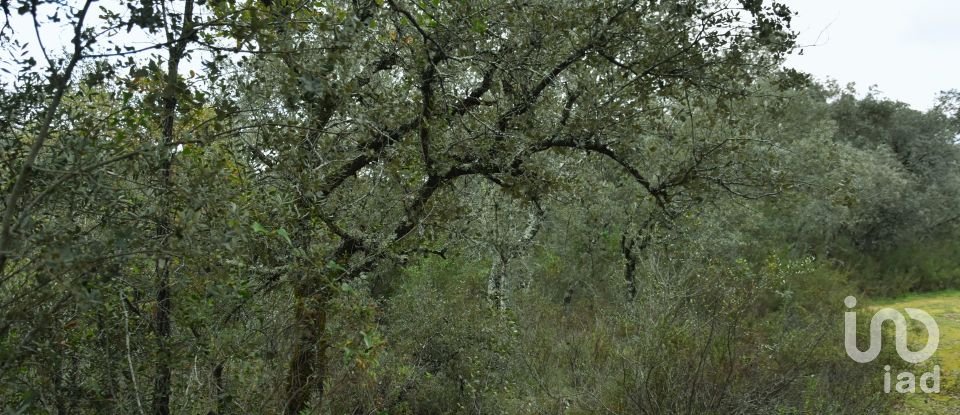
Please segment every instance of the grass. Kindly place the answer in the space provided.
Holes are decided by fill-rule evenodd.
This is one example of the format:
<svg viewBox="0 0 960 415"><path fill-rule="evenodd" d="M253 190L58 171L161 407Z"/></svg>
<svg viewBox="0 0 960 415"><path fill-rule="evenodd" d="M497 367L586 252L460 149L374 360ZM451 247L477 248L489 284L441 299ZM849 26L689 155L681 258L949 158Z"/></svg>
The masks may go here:
<svg viewBox="0 0 960 415"><path fill-rule="evenodd" d="M941 392L937 394L925 394L921 393L907 394L902 402L894 412L898 414L937 414L960 413L960 388L957 380L960 375L960 291L947 291L906 296L898 299L876 301L871 304L871 308L890 307L902 312L903 308L914 308L926 311L936 320L940 331L940 343L930 365L923 364L915 371L918 377L920 372L929 370L921 366L931 366L938 363L941 368ZM922 347L927 337L920 335L925 331L917 328L911 331L910 343L917 348Z"/></svg>

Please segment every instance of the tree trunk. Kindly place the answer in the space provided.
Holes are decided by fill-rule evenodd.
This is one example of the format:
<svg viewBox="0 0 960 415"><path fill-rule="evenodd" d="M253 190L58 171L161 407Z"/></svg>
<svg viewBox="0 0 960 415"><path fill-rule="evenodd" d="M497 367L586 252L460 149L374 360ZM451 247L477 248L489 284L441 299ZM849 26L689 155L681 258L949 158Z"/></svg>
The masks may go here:
<svg viewBox="0 0 960 415"><path fill-rule="evenodd" d="M507 262L499 251L496 251L488 279L487 294L489 302L500 311L505 311L505 294L506 264Z"/></svg>
<svg viewBox="0 0 960 415"><path fill-rule="evenodd" d="M172 354L169 343L171 332L172 289L170 279L170 268L172 259L167 250L172 224L169 200L172 184L173 144L175 140L175 127L179 92L179 65L184 55L193 30L193 0L187 0L184 5L183 26L178 39L174 43L173 32L168 33L168 40L171 44L168 53L167 70L163 94L163 111L161 115L162 133L159 193L159 216L157 220L156 235L159 241L155 270L156 298L156 312L154 318L154 326L157 344L157 365L154 377L153 402L153 414L158 415L170 415L171 376L171 364Z"/></svg>
<svg viewBox="0 0 960 415"><path fill-rule="evenodd" d="M627 287L627 300L632 302L635 298L637 293L637 288L635 275L636 265L636 255L632 250L635 240L627 237L626 233L622 236L620 245L622 254L624 258L624 276Z"/></svg>
<svg viewBox="0 0 960 415"><path fill-rule="evenodd" d="M638 287L636 279L637 251L642 252L649 244L651 237L648 231L652 221L647 221L641 229L642 235L632 237L628 236L628 232L624 232L621 239L621 251L624 258L624 278L626 283L627 301L634 301L638 292Z"/></svg>
<svg viewBox="0 0 960 415"><path fill-rule="evenodd" d="M214 380L214 389L216 405L215 415L224 415L228 413L227 407L230 399L230 395L226 392L226 388L223 371L224 371L224 362L219 362L214 368L212 373Z"/></svg>
<svg viewBox="0 0 960 415"><path fill-rule="evenodd" d="M531 203L531 209L529 213L527 226L519 239L514 243L508 243L502 248L495 248L495 256L488 279L487 295L489 300L498 310L502 311L506 310L506 279L507 267L510 261L518 257L526 251L541 228L544 212L535 198Z"/></svg>
<svg viewBox="0 0 960 415"><path fill-rule="evenodd" d="M287 397L284 413L290 415L298 414L307 407L315 390L317 399L322 402L323 396L323 382L327 371L326 350L329 346L326 334L327 312L331 297L329 289L322 287L314 280L300 281L294 291L295 297L294 345L287 380Z"/></svg>
<svg viewBox="0 0 960 415"><path fill-rule="evenodd" d="M154 322L157 340L157 366L154 378L153 403L153 412L157 415L168 415L170 411L171 371L170 365L171 353L168 342L171 332L170 310L171 306L171 292L169 276L168 258L158 258L157 263L157 292L156 296L157 306Z"/></svg>

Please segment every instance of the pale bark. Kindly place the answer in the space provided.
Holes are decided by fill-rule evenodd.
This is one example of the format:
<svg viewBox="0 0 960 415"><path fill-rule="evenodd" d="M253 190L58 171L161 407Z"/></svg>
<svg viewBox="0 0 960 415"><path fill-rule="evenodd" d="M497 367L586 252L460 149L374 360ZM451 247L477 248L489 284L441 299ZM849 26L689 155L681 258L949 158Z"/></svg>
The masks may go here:
<svg viewBox="0 0 960 415"><path fill-rule="evenodd" d="M544 212L538 201L532 200L526 227L518 240L512 243L508 243L496 248L493 263L488 277L487 296L492 305L501 311L506 311L507 283L507 267L511 261L526 252L542 226Z"/></svg>

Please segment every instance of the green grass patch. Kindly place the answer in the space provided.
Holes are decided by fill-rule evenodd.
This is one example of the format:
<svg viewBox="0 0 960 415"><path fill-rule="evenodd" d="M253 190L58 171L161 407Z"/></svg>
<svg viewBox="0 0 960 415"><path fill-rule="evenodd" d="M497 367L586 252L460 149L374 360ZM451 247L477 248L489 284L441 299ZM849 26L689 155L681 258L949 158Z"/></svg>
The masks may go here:
<svg viewBox="0 0 960 415"><path fill-rule="evenodd" d="M944 291L946 292L914 294L895 299L880 300L871 303L871 308L890 307L901 311L906 308L914 308L926 311L935 319L940 330L940 340L939 347L931 362L921 365L915 372L924 371L923 366L931 366L938 363L941 367L941 392L937 394L909 393L893 413L907 414L933 414L960 413L960 390L957 380L960 375L960 291ZM924 330L915 326L911 331L911 344L920 348L926 339L922 334Z"/></svg>

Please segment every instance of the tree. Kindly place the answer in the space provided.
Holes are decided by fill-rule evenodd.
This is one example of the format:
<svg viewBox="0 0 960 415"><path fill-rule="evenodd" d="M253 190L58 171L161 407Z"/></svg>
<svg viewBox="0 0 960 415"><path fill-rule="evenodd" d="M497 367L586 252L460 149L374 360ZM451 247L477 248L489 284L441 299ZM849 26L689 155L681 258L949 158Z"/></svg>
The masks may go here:
<svg viewBox="0 0 960 415"><path fill-rule="evenodd" d="M244 65L252 69L238 79L257 100L248 111L264 114L261 133L253 137L256 157L294 199L294 215L276 225L293 230L296 261L288 277L294 286L296 331L285 397L287 414L300 412L312 398L321 402L325 375L327 309L338 285L374 268L382 258L400 257L422 251L422 241L443 240L442 227L450 218L438 200L454 197L452 190L488 176L533 195L551 183L550 167L575 151L597 154L589 163L615 163L654 203L666 209L675 199L692 196L703 186L733 190L757 186L741 167L747 156L738 137L746 127L723 119L723 107L748 91L752 80L773 67L793 43L787 27L791 13L783 6L746 3L743 10L708 2L553 4L448 3L416 4L387 1L382 7L375 3L328 3L323 8L264 6L257 8L236 41L262 51ZM701 124L730 126L726 134L702 134ZM720 114L705 111L721 107Z"/></svg>
<svg viewBox="0 0 960 415"><path fill-rule="evenodd" d="M859 101L852 94L833 91L837 99L831 106L832 117L838 124L836 140L853 145L862 151L895 158L896 163L893 168L899 170L909 189L878 191L876 195L891 195L893 200L875 201L863 208L870 213L857 225L850 229L855 243L865 251L880 251L910 240L923 239L942 224L951 222L955 216L950 202L960 196L955 165L958 156L953 129L948 118L939 109L924 113L912 109L904 104L869 95Z"/></svg>
<svg viewBox="0 0 960 415"><path fill-rule="evenodd" d="M294 1L145 2L103 11L100 30L116 35L132 28L157 37L148 48L92 43L96 32L77 29L76 71L52 70L44 91L31 69L2 99L2 111L18 121L4 125L4 235L0 241L0 294L4 307L3 378L13 400L41 410L190 412L267 411L323 411L334 376L349 369L363 370L381 343L370 326L370 309L393 300L389 293L369 299L351 290L374 278L383 286L399 285L408 265L434 260L463 261L462 252L480 244L460 240L465 235L494 244L496 255L487 275L494 308L507 309L510 266L540 253L536 238L559 253L613 246L612 261L625 260L629 298L643 291L635 274L642 246L690 247L703 268L728 277L734 271L697 256L709 243L692 241L698 221L745 201L778 197L796 188L795 171L827 136L821 106L805 112L786 85L799 76L776 69L793 44L789 10L783 5L744 0L739 6L713 1L488 2ZM741 303L765 294L745 283L710 280L717 293L745 293ZM509 328L508 309L483 327ZM60 6L72 24L82 27L82 13ZM929 167L913 150L901 153L919 169ZM62 389L97 399L47 397ZM550 226L591 237L567 241ZM343 363L332 354L346 349L359 363ZM25 370L46 361L54 362L46 372ZM603 270L607 261L594 261L581 269ZM516 231L496 235L490 229L502 224ZM689 315L717 309L704 302ZM723 220L705 219L718 234Z"/></svg>

